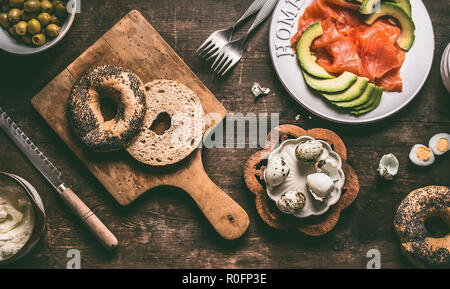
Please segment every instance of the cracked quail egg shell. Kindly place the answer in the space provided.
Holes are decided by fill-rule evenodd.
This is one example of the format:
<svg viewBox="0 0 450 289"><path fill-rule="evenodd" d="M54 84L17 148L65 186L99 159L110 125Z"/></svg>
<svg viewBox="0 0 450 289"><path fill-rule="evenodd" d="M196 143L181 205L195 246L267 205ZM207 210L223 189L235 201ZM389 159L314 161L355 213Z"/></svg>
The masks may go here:
<svg viewBox="0 0 450 289"><path fill-rule="evenodd" d="M308 188L311 193L316 200L323 201L330 193L333 189L334 187L334 183L332 179L327 175L323 173L315 173L307 176L307 182Z"/></svg>
<svg viewBox="0 0 450 289"><path fill-rule="evenodd" d="M281 195L281 196L277 202L277 206L281 211L285 213L292 214L299 210L303 209L303 206L304 208L306 202L306 198L304 194L299 191L295 190L289 190Z"/></svg>
<svg viewBox="0 0 450 289"><path fill-rule="evenodd" d="M266 177L267 182L272 186L277 186L284 182L288 175L289 175L290 169L289 165L287 163L284 158L280 155L277 155L270 159L269 160L268 165L265 171Z"/></svg>
<svg viewBox="0 0 450 289"><path fill-rule="evenodd" d="M399 166L399 162L395 155L391 154L386 154L381 158L377 172L378 171L381 177L388 180L392 180L394 176L398 173Z"/></svg>
<svg viewBox="0 0 450 289"><path fill-rule="evenodd" d="M429 143L429 147L433 152L436 155L442 155L448 151L450 150L450 134L444 133L440 133L435 135L430 139Z"/></svg>
<svg viewBox="0 0 450 289"><path fill-rule="evenodd" d="M316 172L319 173L324 173L327 175L334 181L340 178L338 169L338 165L336 161L333 159L328 159L326 160L320 160L315 163Z"/></svg>
<svg viewBox="0 0 450 289"><path fill-rule="evenodd" d="M303 142L298 144L295 150L295 155L298 160L312 162L310 161L314 161L319 158L323 151L323 146L321 142L317 140L313 139L314 140L307 140Z"/></svg>
<svg viewBox="0 0 450 289"><path fill-rule="evenodd" d="M429 148L421 144L417 144L412 147L412 148L409 155L409 158L411 162L418 166L428 166L434 163L435 159L435 157L433 151Z"/></svg>

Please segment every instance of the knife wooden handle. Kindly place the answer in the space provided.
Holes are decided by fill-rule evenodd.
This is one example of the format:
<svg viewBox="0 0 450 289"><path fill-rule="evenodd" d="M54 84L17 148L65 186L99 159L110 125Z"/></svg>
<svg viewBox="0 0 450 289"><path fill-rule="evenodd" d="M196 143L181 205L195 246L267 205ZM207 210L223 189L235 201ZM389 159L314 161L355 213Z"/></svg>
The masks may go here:
<svg viewBox="0 0 450 289"><path fill-rule="evenodd" d="M84 203L69 187L60 194L65 202L70 208L82 221L101 243L106 249L111 250L118 246L118 240L102 222Z"/></svg>

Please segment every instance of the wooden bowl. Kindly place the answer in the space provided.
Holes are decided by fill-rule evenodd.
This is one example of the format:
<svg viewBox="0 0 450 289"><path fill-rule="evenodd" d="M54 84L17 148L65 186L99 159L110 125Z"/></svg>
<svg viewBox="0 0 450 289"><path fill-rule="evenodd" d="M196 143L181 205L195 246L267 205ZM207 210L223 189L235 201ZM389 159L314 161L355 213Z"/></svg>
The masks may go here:
<svg viewBox="0 0 450 289"><path fill-rule="evenodd" d="M347 159L347 150L344 143L337 134L330 130L318 128L306 130L294 125L282 125L273 129L267 137L265 149L257 152L250 157L247 161L244 168L244 176L247 187L256 196L255 202L258 213L264 222L273 228L280 230L296 230L311 236L320 236L325 234L332 230L337 223L340 217L341 211L351 205L357 197L359 190L359 185L358 178L353 168L346 163ZM294 139L302 136L309 136L327 142L342 159L342 168L346 177L345 183L342 189L342 195L338 202L329 209L325 214L302 219L281 212L267 194L263 176L267 163L267 159L271 151L279 144L288 139ZM271 136L278 135L278 139Z"/></svg>

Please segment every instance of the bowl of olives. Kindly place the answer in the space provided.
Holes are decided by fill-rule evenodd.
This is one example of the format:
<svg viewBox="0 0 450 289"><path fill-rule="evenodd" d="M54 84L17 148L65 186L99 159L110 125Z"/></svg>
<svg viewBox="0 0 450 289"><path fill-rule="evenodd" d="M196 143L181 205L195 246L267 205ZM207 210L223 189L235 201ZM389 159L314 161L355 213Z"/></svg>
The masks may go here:
<svg viewBox="0 0 450 289"><path fill-rule="evenodd" d="M11 53L23 55L28 54L33 54L45 51L56 44L63 38L70 28L72 24L77 10L78 0L0 0L0 49L4 50Z"/></svg>

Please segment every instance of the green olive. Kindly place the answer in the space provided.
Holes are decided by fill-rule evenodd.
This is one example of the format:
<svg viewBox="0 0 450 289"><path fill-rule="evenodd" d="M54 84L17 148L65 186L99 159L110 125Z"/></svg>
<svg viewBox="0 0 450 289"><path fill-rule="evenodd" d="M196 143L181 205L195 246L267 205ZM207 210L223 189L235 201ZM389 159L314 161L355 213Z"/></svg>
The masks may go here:
<svg viewBox="0 0 450 289"><path fill-rule="evenodd" d="M50 13L52 11L53 7L53 6L51 2L47 0L43 0L41 3L41 11L43 12Z"/></svg>
<svg viewBox="0 0 450 289"><path fill-rule="evenodd" d="M17 23L16 28L16 33L21 36L25 35L27 32L27 22L23 21L19 21L21 22Z"/></svg>
<svg viewBox="0 0 450 289"><path fill-rule="evenodd" d="M37 17L36 14L28 12L24 10L22 12L21 20L29 22L27 21L30 21L32 19Z"/></svg>
<svg viewBox="0 0 450 289"><path fill-rule="evenodd" d="M54 24L61 26L63 23L63 21L59 17L55 15L51 15L51 23Z"/></svg>
<svg viewBox="0 0 450 289"><path fill-rule="evenodd" d="M24 4L25 1L23 0L9 0L9 6L16 8L22 8Z"/></svg>
<svg viewBox="0 0 450 289"><path fill-rule="evenodd" d="M1 13L0 16L0 25L4 27L5 28L9 28L9 24L8 15L7 13Z"/></svg>
<svg viewBox="0 0 450 289"><path fill-rule="evenodd" d="M21 11L19 9L15 8L13 9L11 9L8 14L8 18L10 22L15 23L19 21L21 17Z"/></svg>
<svg viewBox="0 0 450 289"><path fill-rule="evenodd" d="M67 14L67 8L65 3L63 2L58 2L54 9L55 10L55 14L59 17L64 18Z"/></svg>
<svg viewBox="0 0 450 289"><path fill-rule="evenodd" d="M50 37L55 37L59 35L60 33L60 27L58 25L54 24L49 24L46 28L46 35Z"/></svg>
<svg viewBox="0 0 450 289"><path fill-rule="evenodd" d="M35 19L33 19L28 22L28 30L31 35L37 34L42 32L41 31L42 27L39 21Z"/></svg>
<svg viewBox="0 0 450 289"><path fill-rule="evenodd" d="M41 8L41 4L40 1L36 0L27 0L24 4L24 10L31 13L37 13L39 12Z"/></svg>
<svg viewBox="0 0 450 289"><path fill-rule="evenodd" d="M37 18L40 23L42 27L44 27L51 23L51 15L48 13L42 13L38 15Z"/></svg>
<svg viewBox="0 0 450 289"><path fill-rule="evenodd" d="M22 38L23 42L29 45L30 45L34 44L32 42L32 37L31 35L27 33L28 34L23 35Z"/></svg>
<svg viewBox="0 0 450 289"><path fill-rule="evenodd" d="M32 43L36 46L41 46L45 44L46 42L46 38L44 34L40 33L40 34L33 35L32 38Z"/></svg>
<svg viewBox="0 0 450 289"><path fill-rule="evenodd" d="M18 35L16 31L16 25L14 25L10 27L9 30L10 33L12 37L17 38L18 36Z"/></svg>

